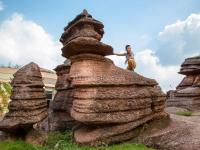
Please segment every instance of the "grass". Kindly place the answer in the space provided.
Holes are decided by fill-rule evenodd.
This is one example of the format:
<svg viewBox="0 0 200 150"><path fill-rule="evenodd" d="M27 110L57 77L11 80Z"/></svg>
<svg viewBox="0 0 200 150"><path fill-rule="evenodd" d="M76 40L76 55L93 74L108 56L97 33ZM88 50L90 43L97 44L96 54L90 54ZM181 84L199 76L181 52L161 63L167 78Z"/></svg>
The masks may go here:
<svg viewBox="0 0 200 150"><path fill-rule="evenodd" d="M72 136L71 132L67 132L63 134L57 133L50 133L46 142L42 147L26 143L27 142L21 141L8 141L0 142L0 150L154 150L149 148L142 144L138 144L128 143L120 144L109 146L106 145L101 147L96 148L98 147L80 146L75 144L72 140Z"/></svg>
<svg viewBox="0 0 200 150"><path fill-rule="evenodd" d="M176 111L176 115L187 116L192 116L192 112L190 111L178 111L177 113Z"/></svg>
<svg viewBox="0 0 200 150"><path fill-rule="evenodd" d="M26 143L22 141L3 141L5 142L0 142L0 150L44 150L42 147L36 146Z"/></svg>

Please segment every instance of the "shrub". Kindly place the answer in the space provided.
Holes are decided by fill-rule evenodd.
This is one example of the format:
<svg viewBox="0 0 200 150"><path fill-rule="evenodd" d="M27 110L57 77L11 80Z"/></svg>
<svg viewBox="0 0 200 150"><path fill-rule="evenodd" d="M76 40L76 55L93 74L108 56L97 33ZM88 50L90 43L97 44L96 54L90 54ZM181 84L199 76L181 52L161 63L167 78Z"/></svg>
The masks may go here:
<svg viewBox="0 0 200 150"><path fill-rule="evenodd" d="M179 111L175 113L178 115L185 116L192 116L192 112L190 111Z"/></svg>

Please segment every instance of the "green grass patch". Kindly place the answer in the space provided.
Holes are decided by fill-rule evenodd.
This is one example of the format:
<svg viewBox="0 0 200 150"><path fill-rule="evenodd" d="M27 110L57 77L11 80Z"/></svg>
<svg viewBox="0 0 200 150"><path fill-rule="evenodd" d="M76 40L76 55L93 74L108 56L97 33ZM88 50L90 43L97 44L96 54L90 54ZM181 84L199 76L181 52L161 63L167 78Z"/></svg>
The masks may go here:
<svg viewBox="0 0 200 150"><path fill-rule="evenodd" d="M186 116L192 116L192 111L180 111L176 112L177 115Z"/></svg>
<svg viewBox="0 0 200 150"><path fill-rule="evenodd" d="M96 147L82 146L75 144L72 140L72 134L71 132L67 132L63 134L59 133L50 133L46 142L42 147L40 146L32 145L22 141L10 141L0 142L0 150L152 150L154 149L147 148L145 145L141 144L126 143L108 146L106 145L100 147Z"/></svg>
<svg viewBox="0 0 200 150"><path fill-rule="evenodd" d="M22 141L3 141L5 142L0 142L0 150L44 150L44 149L38 146L35 146Z"/></svg>

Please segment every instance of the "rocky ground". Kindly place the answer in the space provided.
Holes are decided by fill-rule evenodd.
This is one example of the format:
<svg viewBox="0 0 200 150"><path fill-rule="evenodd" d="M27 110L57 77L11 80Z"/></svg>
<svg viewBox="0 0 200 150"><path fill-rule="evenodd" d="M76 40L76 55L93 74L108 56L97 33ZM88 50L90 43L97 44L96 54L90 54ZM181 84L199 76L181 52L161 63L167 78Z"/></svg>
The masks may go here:
<svg viewBox="0 0 200 150"><path fill-rule="evenodd" d="M187 110L179 108L173 107L169 108L166 108L166 110L170 115L170 120L162 120L159 122L153 122L149 124L148 125L143 131L143 132L136 140L156 149L161 150L199 150L200 148L200 125L199 127L200 119L200 111L193 112L191 116L185 116L177 115L176 112L184 111L188 111Z"/></svg>
<svg viewBox="0 0 200 150"><path fill-rule="evenodd" d="M152 147L158 150L199 150L200 148L200 124L199 126L200 120L200 111L193 112L191 116L187 116L177 115L177 111L178 112L188 111L185 109L174 107L170 107L166 108L166 110L170 115L170 120L167 119L158 121L154 121L143 126L142 125L140 129L133 131L136 136L139 136L129 142L136 142L143 143L146 145L150 147ZM8 138L0 132L0 141L6 139L4 138Z"/></svg>
<svg viewBox="0 0 200 150"><path fill-rule="evenodd" d="M192 115L188 117L189 116L186 116L176 115L176 112L184 111L188 111L185 109L174 107L167 107L166 110L169 114L170 113L171 118L181 121L187 122L190 123L200 123L200 111L196 111L192 112ZM198 124L197 125L198 127Z"/></svg>
<svg viewBox="0 0 200 150"><path fill-rule="evenodd" d="M5 134L4 135L2 131L0 131L0 141L2 141L8 138ZM4 118L0 116L0 121Z"/></svg>

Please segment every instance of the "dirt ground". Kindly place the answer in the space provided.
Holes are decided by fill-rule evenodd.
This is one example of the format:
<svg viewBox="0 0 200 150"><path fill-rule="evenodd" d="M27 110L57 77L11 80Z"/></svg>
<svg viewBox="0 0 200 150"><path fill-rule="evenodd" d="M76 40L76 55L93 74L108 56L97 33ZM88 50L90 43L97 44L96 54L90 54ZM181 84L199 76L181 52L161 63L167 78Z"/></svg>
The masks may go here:
<svg viewBox="0 0 200 150"><path fill-rule="evenodd" d="M191 116L186 116L176 115L176 112L181 111L186 111L186 109L174 107L168 107L164 110L170 114L170 118L171 118L181 121L193 123L199 123L197 124L199 127L200 119L200 110L198 111L194 111Z"/></svg>

